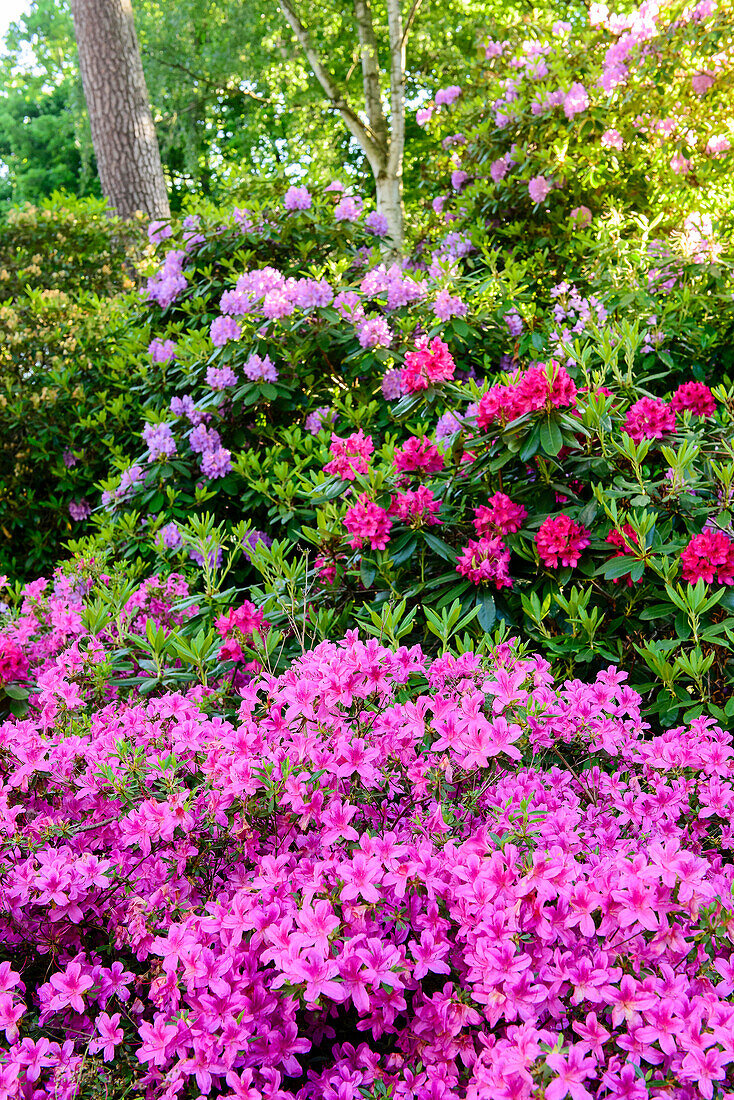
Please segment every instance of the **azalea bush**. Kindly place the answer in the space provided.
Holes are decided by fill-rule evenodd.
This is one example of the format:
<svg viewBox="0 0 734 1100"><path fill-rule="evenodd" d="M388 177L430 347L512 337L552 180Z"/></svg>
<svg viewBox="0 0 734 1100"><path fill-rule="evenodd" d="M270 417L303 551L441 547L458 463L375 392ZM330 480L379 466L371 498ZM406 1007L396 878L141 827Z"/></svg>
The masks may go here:
<svg viewBox="0 0 734 1100"><path fill-rule="evenodd" d="M554 683L546 661L507 641L487 653L429 658L418 646L389 649L353 634L305 653L278 677L255 674L234 693L190 677L175 690L158 681L148 693L116 680L117 627L108 615L102 634L83 626L99 590L116 582L93 563L70 578L27 585L12 625L29 694L25 715L0 725L0 795L5 805L2 847L2 1081L9 1098L40 1089L60 1097L144 1087L151 1095L464 1097L599 1096L723 1096L731 1086L731 831L727 800L731 779L732 739L708 719L652 737L623 674L608 668L590 682ZM117 616L174 638L187 603L181 585L147 580ZM242 605L224 617L244 624Z"/></svg>

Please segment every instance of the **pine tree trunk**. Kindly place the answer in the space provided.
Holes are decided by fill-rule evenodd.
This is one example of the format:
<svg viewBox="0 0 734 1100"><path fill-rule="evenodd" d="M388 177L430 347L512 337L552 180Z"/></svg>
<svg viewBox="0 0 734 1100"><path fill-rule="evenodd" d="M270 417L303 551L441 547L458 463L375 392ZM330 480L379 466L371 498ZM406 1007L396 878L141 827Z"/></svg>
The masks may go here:
<svg viewBox="0 0 734 1100"><path fill-rule="evenodd" d="M381 173L375 176L376 188L377 212L385 216L388 224L388 243L392 251L397 255L402 254L404 245L404 229L402 191L402 183L401 178Z"/></svg>
<svg viewBox="0 0 734 1100"><path fill-rule="evenodd" d="M71 0L71 5L83 84L102 189L115 211L126 219L139 210L154 218L168 217L170 213L157 139L151 113L134 24L131 0Z"/></svg>

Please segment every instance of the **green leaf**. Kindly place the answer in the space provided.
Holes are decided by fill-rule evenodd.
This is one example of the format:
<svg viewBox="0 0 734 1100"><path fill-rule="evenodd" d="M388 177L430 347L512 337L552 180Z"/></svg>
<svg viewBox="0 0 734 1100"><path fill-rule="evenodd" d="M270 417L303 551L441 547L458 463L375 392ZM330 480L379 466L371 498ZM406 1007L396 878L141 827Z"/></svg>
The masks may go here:
<svg viewBox="0 0 734 1100"><path fill-rule="evenodd" d="M560 451L563 446L563 438L562 433L558 424L553 418L547 417L545 421L540 425L540 444L547 455L555 457Z"/></svg>
<svg viewBox="0 0 734 1100"><path fill-rule="evenodd" d="M360 576L365 588L371 588L376 575L376 564L369 559L362 557L360 564Z"/></svg>
<svg viewBox="0 0 734 1100"><path fill-rule="evenodd" d="M457 556L455 551L445 542L437 536L426 530L422 532L426 544L443 558L448 561L456 561Z"/></svg>
<svg viewBox="0 0 734 1100"><path fill-rule="evenodd" d="M414 537L409 539L401 546L392 549L390 556L394 565L401 565L413 556L417 548L417 539Z"/></svg>
<svg viewBox="0 0 734 1100"><path fill-rule="evenodd" d="M604 563L596 570L595 575L602 575L607 579L618 579L631 573L633 567L636 563L637 559L628 555L622 555Z"/></svg>
<svg viewBox="0 0 734 1100"><path fill-rule="evenodd" d="M478 607L477 620L484 631L489 632L496 619L496 609L494 597L489 591L481 591L477 594L476 603Z"/></svg>

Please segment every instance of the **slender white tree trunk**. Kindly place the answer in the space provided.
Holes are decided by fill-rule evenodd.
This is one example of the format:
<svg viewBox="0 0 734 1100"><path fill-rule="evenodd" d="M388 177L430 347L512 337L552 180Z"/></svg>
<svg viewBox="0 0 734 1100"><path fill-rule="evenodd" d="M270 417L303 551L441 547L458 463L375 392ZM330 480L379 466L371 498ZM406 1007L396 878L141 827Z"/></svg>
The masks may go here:
<svg viewBox="0 0 734 1100"><path fill-rule="evenodd" d="M402 177L405 137L405 84L406 44L410 31L423 0L413 0L407 18L403 20L401 0L386 0L388 20L389 80L390 117L388 122L383 105L377 43L369 0L353 0L354 18L362 66L364 105L363 114L353 108L320 58L309 33L299 16L292 0L275 0L289 24L326 96L364 152L375 179L377 210L386 217L388 224L387 248L395 256L401 255L404 248L404 212L402 190Z"/></svg>
<svg viewBox="0 0 734 1100"><path fill-rule="evenodd" d="M138 211L157 218L169 216L170 212L157 139L151 113L134 24L131 0L70 0L83 85L90 120L92 136L103 192L119 216L128 217Z"/></svg>
<svg viewBox="0 0 734 1100"><path fill-rule="evenodd" d="M377 211L387 219L388 229L388 242L392 251L399 254L403 252L404 240L404 228L402 190L402 180L399 176L390 175L386 173L376 175L376 189Z"/></svg>

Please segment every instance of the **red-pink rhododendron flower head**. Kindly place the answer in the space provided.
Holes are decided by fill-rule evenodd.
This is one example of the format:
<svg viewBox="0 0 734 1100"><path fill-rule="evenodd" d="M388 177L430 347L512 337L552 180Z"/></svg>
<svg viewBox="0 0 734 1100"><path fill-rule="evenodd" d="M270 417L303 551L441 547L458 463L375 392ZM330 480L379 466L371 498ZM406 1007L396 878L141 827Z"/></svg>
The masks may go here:
<svg viewBox="0 0 734 1100"><path fill-rule="evenodd" d="M397 471L402 474L414 472L427 473L437 472L444 467L444 458L435 445L426 437L410 436L403 446L395 450L394 463Z"/></svg>
<svg viewBox="0 0 734 1100"><path fill-rule="evenodd" d="M480 428L486 428L496 421L502 424L510 422L524 415L543 410L548 412L554 408L575 407L577 388L565 368L553 360L548 365L537 363L524 371L520 371L506 384L495 384L481 396L477 416L477 423Z"/></svg>
<svg viewBox="0 0 734 1100"><path fill-rule="evenodd" d="M367 473L369 459L374 450L374 445L371 437L365 435L361 429L344 439L333 433L331 439L330 453L333 457L331 461L324 466L324 472L333 474L344 480L353 481L357 475Z"/></svg>
<svg viewBox="0 0 734 1100"><path fill-rule="evenodd" d="M643 397L632 405L627 413L623 429L635 443L639 443L644 439L658 439L675 430L675 423L676 417L674 409L661 399Z"/></svg>
<svg viewBox="0 0 734 1100"><path fill-rule="evenodd" d="M244 656L241 646L242 640L251 640L256 631L264 636L269 629L264 620L264 613L249 601L245 601L241 606L235 609L231 607L226 614L219 617L216 622L216 628L219 634L224 640L220 650L220 659L225 660L243 660Z"/></svg>
<svg viewBox="0 0 734 1100"><path fill-rule="evenodd" d="M351 536L350 545L354 548L360 548L366 539L372 549L385 550L390 537L390 531L393 521L388 511L368 499L363 493L358 499L356 503L348 508L344 517L344 526Z"/></svg>
<svg viewBox="0 0 734 1100"><path fill-rule="evenodd" d="M465 547L461 549L457 562L456 570L477 586L490 582L494 583L497 588L512 587L512 580L509 575L510 552L500 537L496 535L469 541Z"/></svg>
<svg viewBox="0 0 734 1100"><path fill-rule="evenodd" d="M405 363L401 373L401 380L406 393L412 393L422 391L439 382L451 380L454 376L455 364L447 344L437 336L429 344L426 337L417 342L415 350L406 354Z"/></svg>
<svg viewBox="0 0 734 1100"><path fill-rule="evenodd" d="M422 485L413 490L409 489L397 493L393 496L389 512L414 527L437 525L443 523L437 514L440 508L441 502L435 499L432 490Z"/></svg>
<svg viewBox="0 0 734 1100"><path fill-rule="evenodd" d="M697 417L710 417L716 412L716 402L710 388L703 383L692 381L680 385L671 398L670 407L676 413L689 410Z"/></svg>
<svg viewBox="0 0 734 1100"><path fill-rule="evenodd" d="M501 535L519 532L527 515L527 511L524 506L513 502L507 495L501 492L497 492L489 498L488 505L475 508L473 524L478 534L482 535L499 533Z"/></svg>
<svg viewBox="0 0 734 1100"><path fill-rule="evenodd" d="M565 514L549 516L541 525L536 535L535 541L540 559L544 565L556 569L560 566L573 567L577 565L583 550L590 545L589 531L582 525L577 523Z"/></svg>
<svg viewBox="0 0 734 1100"><path fill-rule="evenodd" d="M715 582L721 585L734 585L734 542L722 531L715 529L705 529L702 533L692 538L681 553L682 576L684 581L694 585L700 578L710 584Z"/></svg>

